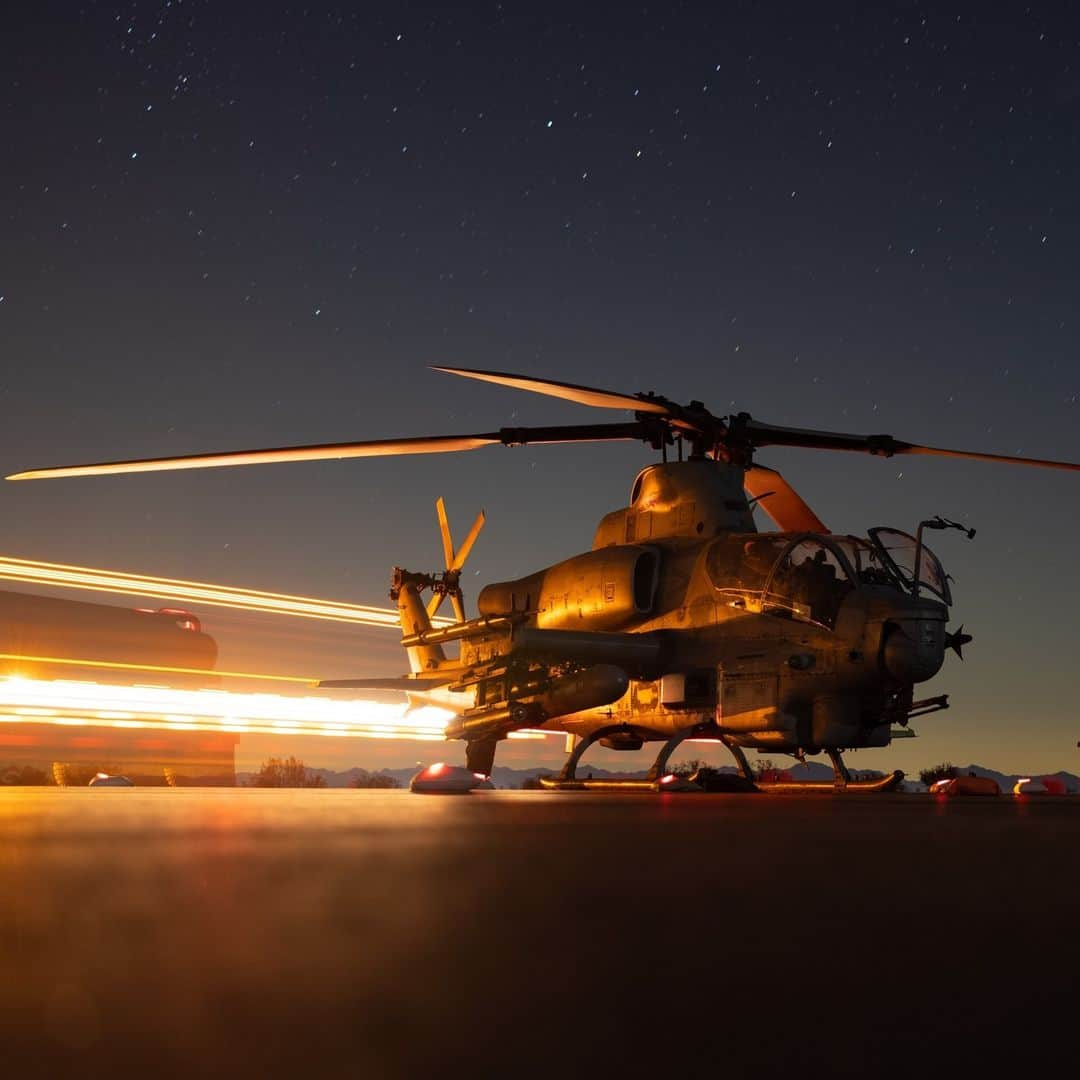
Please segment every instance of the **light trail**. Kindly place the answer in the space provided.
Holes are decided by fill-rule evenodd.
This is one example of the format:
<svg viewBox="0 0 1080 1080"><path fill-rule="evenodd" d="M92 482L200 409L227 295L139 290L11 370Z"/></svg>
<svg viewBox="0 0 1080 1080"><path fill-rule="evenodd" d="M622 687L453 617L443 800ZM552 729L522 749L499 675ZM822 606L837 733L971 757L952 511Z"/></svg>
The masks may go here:
<svg viewBox="0 0 1080 1080"><path fill-rule="evenodd" d="M434 706L412 707L365 700L234 692L215 689L185 690L160 686L111 686L87 681L38 679L13 674L0 677L0 723L45 723L57 725L289 735L305 735L443 741L445 725L454 713ZM400 629L398 613L393 609L207 583L0 556L0 579L62 588L182 601L235 609L377 627ZM0 653L0 660L144 673L274 681L314 686L316 678L8 653ZM508 733L510 739L543 739L558 732L527 730ZM435 618L433 626L453 626L454 619Z"/></svg>
<svg viewBox="0 0 1080 1080"><path fill-rule="evenodd" d="M74 726L261 734L444 741L446 724L453 714L448 710L432 706L414 707L363 700L236 692L212 689L186 690L155 686L115 686L71 680L41 680L10 676L0 677L0 723L41 723L67 727ZM510 738L543 739L550 733L540 731L511 732Z"/></svg>
<svg viewBox="0 0 1080 1080"><path fill-rule="evenodd" d="M168 674L177 674L264 681L275 681L314 686L319 680L314 678L243 672L222 671L215 669L183 667L85 659L81 658L40 656L14 653L0 653L0 662L5 660L33 664Z"/></svg>
<svg viewBox="0 0 1080 1080"><path fill-rule="evenodd" d="M369 626L400 628L399 615L394 609L200 582L124 573L124 572L0 556L0 578L24 583L134 596L144 596L252 611ZM455 620L436 617L432 625L451 626Z"/></svg>

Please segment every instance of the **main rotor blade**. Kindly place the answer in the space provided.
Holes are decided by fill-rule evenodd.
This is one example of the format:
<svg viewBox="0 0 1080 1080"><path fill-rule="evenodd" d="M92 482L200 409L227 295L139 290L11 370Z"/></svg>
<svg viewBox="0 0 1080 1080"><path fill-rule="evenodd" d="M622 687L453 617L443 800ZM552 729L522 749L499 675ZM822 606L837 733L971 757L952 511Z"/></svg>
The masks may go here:
<svg viewBox="0 0 1080 1080"><path fill-rule="evenodd" d="M594 407L652 413L660 415L671 415L672 410L669 404L663 401L602 390L574 384L507 373L435 366L433 370L550 396Z"/></svg>
<svg viewBox="0 0 1080 1080"><path fill-rule="evenodd" d="M8 480L18 480L209 468L282 462L290 462L462 451L476 449L501 442L499 433L463 436L442 436L313 445L109 462L37 469L9 475Z"/></svg>
<svg viewBox="0 0 1080 1080"><path fill-rule="evenodd" d="M880 456L909 455L940 456L1080 471L1080 463L925 446L896 439L888 434L864 435L784 427L748 420L743 429L755 448L766 446L781 446L862 452Z"/></svg>
<svg viewBox="0 0 1080 1080"><path fill-rule="evenodd" d="M760 500L758 504L782 532L804 532L829 533L827 527L778 471L758 465L753 465L746 470L744 478L744 489L754 498Z"/></svg>
<svg viewBox="0 0 1080 1080"><path fill-rule="evenodd" d="M929 455L1015 464L1080 471L1080 463L1067 462L1055 460L1030 458L1018 456L1002 455L924 446L913 444L898 452L915 455Z"/></svg>
<svg viewBox="0 0 1080 1080"><path fill-rule="evenodd" d="M504 428L496 432L461 436L435 436L289 447L108 462L34 469L6 476L8 480L22 480L208 468L255 464L466 451L493 445L514 446L518 445L637 440L649 440L649 432L638 422L617 424L567 425L539 428Z"/></svg>

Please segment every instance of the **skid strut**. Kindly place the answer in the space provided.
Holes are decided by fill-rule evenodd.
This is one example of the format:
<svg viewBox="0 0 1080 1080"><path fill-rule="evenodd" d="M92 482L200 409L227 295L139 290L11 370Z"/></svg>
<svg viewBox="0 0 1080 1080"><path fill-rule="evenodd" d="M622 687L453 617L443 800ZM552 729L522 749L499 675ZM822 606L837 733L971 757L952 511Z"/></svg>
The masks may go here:
<svg viewBox="0 0 1080 1080"><path fill-rule="evenodd" d="M493 768L498 738L490 736L471 740L466 743L466 768L475 773L481 773L485 776L490 776Z"/></svg>
<svg viewBox="0 0 1080 1080"><path fill-rule="evenodd" d="M756 783L752 769L746 756L745 751L741 747L728 737L721 735L720 740L730 752L735 759L741 775L744 779L751 783Z"/></svg>
<svg viewBox="0 0 1080 1080"><path fill-rule="evenodd" d="M686 739L695 737L700 738L707 737L714 729L713 725L700 725L679 731L665 742L645 778L647 782L656 783L667 771L667 764L671 755Z"/></svg>
<svg viewBox="0 0 1080 1080"><path fill-rule="evenodd" d="M615 734L632 735L647 741L656 733L625 724L611 725L598 729L579 741L572 751L558 776L539 778L543 788L555 790L660 791L702 791L698 785L682 780L664 782L671 754L689 738L710 739L723 743L734 756L743 777L753 783L752 772L743 750L728 740L714 724L708 723L688 727L677 732L664 742L653 764L643 779L579 779L575 772L584 753L596 742Z"/></svg>
<svg viewBox="0 0 1080 1080"><path fill-rule="evenodd" d="M826 751L834 770L834 785L837 787L846 787L852 782L852 778L844 762L840 752L835 748L831 748Z"/></svg>
<svg viewBox="0 0 1080 1080"><path fill-rule="evenodd" d="M834 777L833 781L756 781L744 750L732 738L715 725L706 723L689 727L677 732L664 742L652 766L643 779L578 779L576 770L584 754L596 742L613 735L632 735L647 741L656 736L654 732L625 724L610 725L597 729L578 741L559 774L553 777L539 777L542 787L551 790L662 791L702 791L701 787L689 781L663 783L671 755L685 740L693 738L721 742L735 758L741 777L758 790L779 793L798 793L883 792L895 790L905 776L900 770L874 780L857 780L852 778L839 750L830 747L826 751L833 767Z"/></svg>
<svg viewBox="0 0 1080 1080"><path fill-rule="evenodd" d="M620 779L596 780L591 779L579 780L576 775L576 768L585 752L594 744L604 738L618 734L635 736L647 740L652 733L629 724L616 724L599 728L580 739L570 754L559 774L554 777L539 777L543 788L557 790L654 790L656 785L646 780Z"/></svg>

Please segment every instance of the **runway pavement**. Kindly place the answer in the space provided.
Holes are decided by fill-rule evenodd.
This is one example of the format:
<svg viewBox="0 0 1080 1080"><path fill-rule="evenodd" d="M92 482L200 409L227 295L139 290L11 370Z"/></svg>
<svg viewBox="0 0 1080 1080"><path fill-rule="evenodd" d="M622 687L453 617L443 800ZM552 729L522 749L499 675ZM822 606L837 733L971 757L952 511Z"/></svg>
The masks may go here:
<svg viewBox="0 0 1080 1080"><path fill-rule="evenodd" d="M367 1077L589 1075L650 1071L726 1076L934 1074L942 1069L1074 1068L1077 1052L1079 799L970 799L941 803L915 796L620 795L490 792L454 797L413 796L403 792L0 788L0 1056L19 1075L52 1075L75 1068L94 1076L105 1062L122 1074L342 1075Z"/></svg>

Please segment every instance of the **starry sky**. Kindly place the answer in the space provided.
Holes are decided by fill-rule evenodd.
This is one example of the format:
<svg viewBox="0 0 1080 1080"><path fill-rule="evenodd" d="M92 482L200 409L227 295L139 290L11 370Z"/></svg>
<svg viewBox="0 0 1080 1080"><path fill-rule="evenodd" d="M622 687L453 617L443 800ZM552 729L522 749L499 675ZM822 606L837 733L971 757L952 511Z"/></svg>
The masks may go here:
<svg viewBox="0 0 1080 1080"><path fill-rule="evenodd" d="M432 363L498 369L704 402L718 414L744 409L771 423L878 432L935 445L1080 460L1077 251L1080 247L1080 22L1067 5L513 4L227 5L175 0L163 3L16 3L0 37L0 126L6 159L0 180L0 466L4 472L57 463L621 418L429 372ZM490 518L465 575L469 592L588 548L597 518L625 502L635 472L653 459L647 447L617 444L68 480L3 486L4 553L380 604L392 565L439 567L433 500L444 494L460 537L481 505ZM955 580L953 621L975 635L964 665L951 660L927 691L953 695L953 710L914 724L921 738L854 757L855 766L915 768L947 758L1008 769L1077 769L1076 560L1080 483L1075 474L935 459L887 460L788 449L758 456L784 473L836 532L888 523L908 530L937 512L978 528L975 541L945 533L936 548ZM203 613L227 663L266 659L295 672L336 677L403 670L392 633L308 627L256 630L234 615ZM304 745L310 763L407 764L423 754L416 744L340 746ZM561 755L554 740L545 753L519 743L502 761L555 763Z"/></svg>

